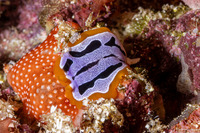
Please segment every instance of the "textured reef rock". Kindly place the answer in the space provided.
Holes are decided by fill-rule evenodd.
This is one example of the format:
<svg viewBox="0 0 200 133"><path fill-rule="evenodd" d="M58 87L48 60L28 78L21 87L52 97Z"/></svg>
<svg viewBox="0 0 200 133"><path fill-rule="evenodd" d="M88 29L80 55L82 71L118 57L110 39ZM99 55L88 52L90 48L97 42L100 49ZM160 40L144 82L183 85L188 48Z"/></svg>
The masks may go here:
<svg viewBox="0 0 200 133"><path fill-rule="evenodd" d="M51 110L49 114L46 114L42 115L41 119L42 119L40 124L39 122L39 125L43 125L42 126L46 132L66 132L71 133L76 131L76 129L73 124L72 121L71 117L64 114L59 108L57 109L58 108L53 106L52 105Z"/></svg>
<svg viewBox="0 0 200 133"><path fill-rule="evenodd" d="M18 6L22 4L23 3L19 0L1 0L0 3L0 26L1 24L0 29L1 32L2 30L7 28L8 27L12 26L16 26L18 22L18 18L19 14L18 10Z"/></svg>
<svg viewBox="0 0 200 133"><path fill-rule="evenodd" d="M200 1L198 0L182 0L183 2L191 8L195 10L196 9L200 9Z"/></svg>
<svg viewBox="0 0 200 133"><path fill-rule="evenodd" d="M23 1L14 1L6 0L0 2L0 26L0 72L0 105L0 128L8 132L8 130L25 132L48 132L46 131L61 132L92 131L97 130L100 132L158 132L165 131L167 126L161 123L164 121L166 125L175 117L180 114L181 110L185 107L190 93L197 95L193 100L199 102L200 78L200 59L199 20L200 10L195 10L189 11L189 8L181 4L177 6L169 5L164 5L161 10L158 5L165 1L150 6L158 11L148 9L138 8L139 4L147 8L149 6L148 1L128 0L120 1L116 7L114 0L104 0L100 1L88 0L59 0L53 1L49 0ZM86 101L88 107L84 108L83 118L79 129L75 128L70 118L62 113L58 108L52 106L50 114L42 115L42 122L30 123L21 112L22 104L6 82L5 75L2 71L3 62L7 62L11 59L16 61L23 55L46 38L46 32L39 24L46 28L47 32L59 22L63 22L63 20L77 22L83 30L105 20L107 24L123 43L129 58L138 58L138 63L131 66L132 68L139 67L148 71L147 77L151 84L140 74L131 72L124 82L118 89L124 94L122 100L100 99L96 101ZM183 132L188 131L194 132L199 131L199 105L194 104L183 111L182 115L173 120L169 125L169 132ZM182 0L194 10L199 8L198 0ZM119 5L120 10L111 16L113 10ZM10 122L13 118L18 118L20 121ZM139 12L134 12L137 7ZM10 127L11 122L14 127Z"/></svg>
<svg viewBox="0 0 200 133"><path fill-rule="evenodd" d="M0 109L0 120L3 120L7 118L7 117L12 118L16 118L16 115L15 117L14 112L13 105L9 105L11 104L8 102L7 102L0 100L0 106L1 104Z"/></svg>
<svg viewBox="0 0 200 133"><path fill-rule="evenodd" d="M87 101L86 99L85 104L87 108L88 106L88 109L84 110L83 115L82 121L81 124L81 130L84 132L100 132L104 130L108 130L108 129L102 129L104 127L104 123L107 121L111 121L112 122L108 124L115 126L115 130L116 129L122 126L124 121L124 117L123 116L118 110L113 99L105 99L101 98L95 101ZM111 129L109 129L111 131L112 131L112 127Z"/></svg>
<svg viewBox="0 0 200 133"><path fill-rule="evenodd" d="M131 22L124 24L125 30L123 33L127 37L124 39L125 47L129 47L130 50L127 51L130 58L136 57L142 59L139 63L151 72L153 72L153 77L156 78L155 73L165 72L163 71L169 70L170 66L176 66L180 63L174 60L181 60L182 67L183 71L179 78L177 85L180 92L190 93L197 94L200 88L199 81L200 83L199 74L200 74L199 69L199 25L199 15L200 11L196 10L187 12L189 9L182 5L175 7L166 5L163 8L162 12L155 13L152 11L140 9L139 13L134 15L130 21ZM188 87L183 87L185 82ZM152 71L152 67L156 69L156 71ZM176 75L181 72L177 71ZM159 54L159 58L155 57ZM158 61L163 58L165 60ZM146 65L149 63L154 65ZM151 70L147 68L151 66ZM170 71L175 69L173 67ZM161 68L157 68L157 66ZM157 63L162 62L159 64ZM180 68L177 69L181 70Z"/></svg>
<svg viewBox="0 0 200 133"><path fill-rule="evenodd" d="M168 116L172 118L180 113L181 110L185 107L184 103L188 102L185 95L178 93L180 92L188 95L192 93L198 96L191 101L195 101L199 102L200 77L199 66L200 61L199 58L199 16L200 10L194 10L190 11L186 6L180 5L176 7L166 5L161 12L154 13L153 11L141 9L138 14L128 14L132 15L132 19L126 19L123 21L125 30L121 32L125 37L121 39L124 40L125 47L130 49L127 51L130 58L140 58L138 65L146 68L149 72L149 76L151 81L160 88L160 93L162 94L165 101L166 116ZM198 116L197 113L192 113L190 117L182 115L182 117L188 120L183 121L176 125L179 129L184 128L188 125L187 129L191 129L194 123L195 129L199 126L195 124L198 120ZM169 102L173 99L173 104ZM168 105L172 107L169 110ZM168 112L176 112L175 114ZM181 106L179 101L181 100ZM161 80L164 79L164 82ZM175 104L176 110L174 107ZM179 92L175 92L178 90ZM176 97L175 99L173 95ZM180 121L179 119L176 121Z"/></svg>
<svg viewBox="0 0 200 133"><path fill-rule="evenodd" d="M17 2L8 2L7 6L8 10L14 5L12 4L16 4L15 12L12 12L12 9L9 13L7 10L2 13L6 15L6 11L8 12L8 16L5 16L9 18L5 18L3 14L0 18L4 20L8 20L7 19L11 22L15 23L15 25L8 25L7 29L3 30L1 30L0 35L0 57L1 61L0 62L6 61L9 59L13 60L17 60L23 56L26 53L34 46L42 42L46 37L46 32L42 28L39 23L38 18L39 12L40 12L42 8L41 1L39 0L35 0L37 1L26 1L15 3ZM11 15L15 13L14 17L11 17L14 15ZM13 22L16 21L17 19L17 22ZM18 18L16 18L17 15Z"/></svg>
<svg viewBox="0 0 200 133"><path fill-rule="evenodd" d="M145 124L149 121L150 117L151 114L152 116L152 107L154 103L154 101L153 99L155 95L155 91L152 85L149 83L147 81L141 74L137 74L131 71L129 71L128 79L127 80L124 86L122 85L122 86L118 88L121 89L125 91L124 99L119 101L116 101L116 104L120 112L123 114L124 118L124 125L120 131L127 132L139 131L138 132L145 130L144 129Z"/></svg>
<svg viewBox="0 0 200 133"><path fill-rule="evenodd" d="M123 42L128 54L129 58L139 58L140 60L137 64L132 66L138 66L146 68L149 72L148 73L149 78L159 89L159 93L162 95L165 102L164 104L166 112L166 117L165 121L171 121L174 117L178 115L185 106L189 95L191 94L199 95L200 84L199 59L199 15L199 10L188 11L191 9L183 5L175 6L164 5L162 11L156 12L151 11L153 10L139 8L139 13L135 14L126 12L127 13L122 14L122 18L117 23L119 27L123 27L121 31L117 32ZM199 101L198 95L193 101ZM113 32L116 31L114 26L113 28ZM125 16L131 16L128 18Z"/></svg>
<svg viewBox="0 0 200 133"><path fill-rule="evenodd" d="M23 105L19 102L17 102L17 98L12 95L6 93L5 95L5 93L1 91L0 94L0 127L2 132L9 133L9 131L15 131L13 130L17 131L18 130L17 127L19 124L17 120L17 115L15 114L22 106Z"/></svg>
<svg viewBox="0 0 200 133"><path fill-rule="evenodd" d="M77 23L84 29L84 28L94 26L95 23L104 19L108 17L111 13L111 9L113 8L112 3L115 0L97 0L99 1L91 0L78 0L80 1L72 0L73 1L67 0L62 1L60 0L52 1L48 0L44 0L43 2L44 8L40 16L40 20L41 24L47 28L48 27L57 21L57 20L74 21Z"/></svg>
<svg viewBox="0 0 200 133"><path fill-rule="evenodd" d="M158 89L155 91L162 96L164 102L165 114L168 117L162 117L164 121L169 122L175 117L180 114L181 110L185 106L185 102L188 102L187 96L177 92L177 88L176 85L178 77L181 72L181 64L178 59L180 55L181 51L179 47L177 47L179 43L178 38L180 34L176 34L172 31L175 29L171 30L174 26L173 20L175 20L188 11L188 8L182 5L177 6L165 5L162 11L156 12L151 11L153 10L139 8L139 12L136 14L130 13L122 14L122 18L117 20L117 24L121 27L117 35L120 36L126 50L129 58L139 58L140 60L137 64L133 64L132 67L138 67L145 68L148 72L148 78ZM114 32L116 31L115 26L112 31ZM126 18L126 16L131 16L133 17ZM173 34L177 35L175 39Z"/></svg>
<svg viewBox="0 0 200 133"><path fill-rule="evenodd" d="M11 125L12 119L10 118L6 118L8 119L0 120L0 126L1 132L6 133L10 133L9 128L10 123Z"/></svg>
<svg viewBox="0 0 200 133"><path fill-rule="evenodd" d="M199 43L199 15L200 11L199 10L195 10L189 12L180 18L177 28L179 31L184 32L184 34L181 38L180 41L179 46L182 52L181 63L182 61L182 67L183 71L179 77L178 84L178 86L181 91L186 93L191 92L197 95L192 101L194 103L199 103L199 99L200 79L200 74L199 67L200 63L199 52L200 54ZM187 112L188 109L186 109L187 115L184 115L184 111L181 116L184 119L172 124L174 126L169 130L172 132L187 132L185 131L192 132L199 132L199 104L193 104L189 107L194 109L191 110L193 111Z"/></svg>
<svg viewBox="0 0 200 133"><path fill-rule="evenodd" d="M190 88L187 88L189 91L195 93L193 94L198 94L198 93L200 89L200 73L199 69L200 65L199 51L200 53L199 42L199 31L200 27L198 26L200 22L199 23L200 13L199 9L194 11L191 11L186 14L180 18L177 24L176 30L180 32L180 31L185 33L184 34L181 38L180 40L179 47L181 50L183 55L182 60L188 65L188 69L187 72L189 76L187 80L191 82L191 84Z"/></svg>
<svg viewBox="0 0 200 133"><path fill-rule="evenodd" d="M150 21L149 24L150 28L148 33L147 31L147 36L150 37L156 38L160 41L162 42L162 46L164 46L165 50L175 57L176 57L182 61L182 73L179 77L179 81L177 85L180 92L191 92L195 94L197 94L199 89L200 89L199 82L200 82L199 77L200 72L199 71L199 63L200 63L198 59L199 54L198 39L198 34L199 29L198 25L199 21L199 11L197 10L195 11L191 11L185 14L179 18L166 22L166 20L160 20ZM185 73L186 64L188 67L187 73ZM188 88L184 85L181 84L187 84ZM182 80L184 79L182 78L188 78L186 79ZM185 76L188 75L187 77Z"/></svg>
<svg viewBox="0 0 200 133"><path fill-rule="evenodd" d="M199 105L188 105L188 107L183 112L181 117L183 118L179 118L179 117L175 119L175 120L171 122L173 124L170 124L175 126L169 127L171 128L167 131L170 133L176 133L193 132L199 132L200 128L199 122L200 120L200 110ZM173 123L177 123L176 125Z"/></svg>
<svg viewBox="0 0 200 133"><path fill-rule="evenodd" d="M41 0L29 1L31 0L23 1L16 1L12 2L8 0L0 2L1 7L0 12L1 16L0 17L3 26L0 27L2 29L0 33L0 54L1 62L5 62L9 60L9 59L13 60L17 60L30 50L32 48L43 41L46 37L46 31L41 27L40 23L45 27L47 28L47 31L51 30L55 23L59 20L60 21L64 20L67 21L76 21L82 28L86 27L90 27L95 24L94 22L100 21L106 18L111 14L111 10L112 0L103 0L99 1L85 0L78 1L64 0L65 1L59 0L54 1L46 0ZM5 26L10 27L4 30L3 29ZM38 17L40 18L40 22L39 21ZM14 7L14 9L9 10Z"/></svg>

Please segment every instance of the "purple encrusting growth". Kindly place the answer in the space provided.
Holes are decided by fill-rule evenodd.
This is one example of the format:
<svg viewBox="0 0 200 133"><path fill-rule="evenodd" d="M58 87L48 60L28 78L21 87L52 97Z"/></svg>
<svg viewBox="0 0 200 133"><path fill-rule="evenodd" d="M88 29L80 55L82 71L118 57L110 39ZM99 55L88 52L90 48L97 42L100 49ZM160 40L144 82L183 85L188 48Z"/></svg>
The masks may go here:
<svg viewBox="0 0 200 133"><path fill-rule="evenodd" d="M104 93L108 92L111 83L118 72L127 66L125 62L125 56L122 51L123 51L121 47L120 43L118 40L112 33L108 32L104 32L102 33L96 34L92 36L88 37L79 44L75 45L76 46L71 47L69 52L65 53L61 59L60 67L64 70L67 78L71 80L71 87L74 89L73 94L76 100L82 100L97 92Z"/></svg>
<svg viewBox="0 0 200 133"><path fill-rule="evenodd" d="M139 36L138 39L143 39L155 41L153 47L161 47L165 48L163 50L170 54L171 54L172 58L175 57L180 61L183 55L185 63L187 64L189 68L188 68L187 72L189 76L188 79L192 82L191 86L186 89L190 92L194 92L196 89L197 93L200 89L200 71L199 67L200 63L199 52L200 52L199 41L199 32L200 28L199 26L200 10L193 10L195 11L190 11L188 12L176 19L175 18L170 20L161 19L153 20L149 21L148 26L145 30L145 36ZM171 61L170 64L166 64L162 69L161 71L168 69L171 64ZM146 55L147 52L144 52L143 54L141 49L140 51L141 55ZM153 60L155 59L151 59L151 63ZM156 46L159 44L161 46ZM149 58L149 55L146 56ZM144 57L142 57L143 61ZM149 51L148 49L145 50ZM146 61L145 64L147 64ZM182 92L186 90L181 91ZM167 60L170 58L166 59ZM155 78L155 73L154 76Z"/></svg>
<svg viewBox="0 0 200 133"><path fill-rule="evenodd" d="M21 30L26 29L31 27L35 27L35 25L39 26L39 22L38 18L39 14L43 7L42 6L42 0L35 0L33 1L29 1L27 2L23 1L24 3L24 5L19 8L18 11L20 12L19 19L20 19L19 23L17 27Z"/></svg>
<svg viewBox="0 0 200 133"><path fill-rule="evenodd" d="M200 41L199 32L200 28L199 26L200 10L193 10L195 11L191 11L181 17L178 21L176 28L177 31L181 32L185 32L185 35L181 37L180 42L178 46L181 49L185 63L188 65L188 69L187 71L189 75L189 79L192 83L189 89L190 89L191 92L195 92L195 93L200 91L200 46Z"/></svg>
<svg viewBox="0 0 200 133"><path fill-rule="evenodd" d="M96 23L97 22L101 21L104 19L109 17L112 12L112 10L110 9L114 8L114 4L112 2L116 1L114 0L80 0L78 1L64 0L53 1L48 0L44 1L44 9L42 13L44 15L42 19L44 19L42 21L50 21L56 18L67 21L72 21L77 23L83 28L94 26Z"/></svg>
<svg viewBox="0 0 200 133"><path fill-rule="evenodd" d="M3 58L5 55L8 59L17 60L30 50L32 47L42 42L46 37L46 32L40 25L38 19L39 12L41 11L42 7L41 0L36 0L34 1L22 1L24 2L23 4L18 6L16 13L19 17L18 24L13 26L15 26L16 27L11 26L5 30L1 31L0 34L0 58Z"/></svg>
<svg viewBox="0 0 200 133"><path fill-rule="evenodd" d="M183 54L184 58L184 60L188 66L188 72L190 76L190 80L192 81L191 91L200 91L200 47L198 46L200 42L199 41L200 37L196 36L193 36L189 34L185 34L187 35L184 37L183 36L179 45Z"/></svg>
<svg viewBox="0 0 200 133"><path fill-rule="evenodd" d="M182 0L183 2L191 8L195 10L196 9L200 9L200 0Z"/></svg>
<svg viewBox="0 0 200 133"><path fill-rule="evenodd" d="M135 131L140 132L144 131L144 126L147 121L146 121L151 113L152 109L153 101L153 99L155 95L155 91L150 92L146 92L146 91L150 91L151 88L146 86L148 84L146 84L142 81L139 80L141 79L133 79L129 80L127 85L126 87L125 96L123 100L117 101L116 100L116 104L119 110L123 115L125 118L124 125L121 130L121 131L126 132L133 132Z"/></svg>

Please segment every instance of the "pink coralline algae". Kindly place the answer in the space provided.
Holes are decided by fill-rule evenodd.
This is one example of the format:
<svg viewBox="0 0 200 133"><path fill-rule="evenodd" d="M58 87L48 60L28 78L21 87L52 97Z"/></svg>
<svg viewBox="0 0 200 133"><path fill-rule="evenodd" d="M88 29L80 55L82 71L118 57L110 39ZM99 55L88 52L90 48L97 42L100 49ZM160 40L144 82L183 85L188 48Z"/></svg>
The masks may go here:
<svg viewBox="0 0 200 133"><path fill-rule="evenodd" d="M10 5L11 7L16 5L15 13L19 17L11 21L16 25L8 25L11 27L0 32L0 56L1 60L7 60L3 57L6 57L13 60L17 60L21 57L36 45L42 42L46 37L46 32L41 26L39 22L39 16L45 17L41 11L46 8L45 4L45 0L37 0L33 1L26 1L16 2L12 4L6 6L2 15L2 19L5 19L4 14L8 10ZM76 21L80 26L85 27L95 24L94 22L102 20L103 18L107 18L111 13L111 2L114 0L109 0L93 1L89 0L73 1L67 1L61 2L56 1L56 3L49 5L52 7L46 10L47 19L62 18L61 20L65 20ZM6 17L12 17L14 13L10 11L10 12L6 13L12 15Z"/></svg>
<svg viewBox="0 0 200 133"><path fill-rule="evenodd" d="M22 30L25 29L32 27L35 25L40 26L38 25L39 23L38 18L39 14L42 9L42 5L41 0L37 0L33 1L28 1L27 3L25 0L23 4L25 4L18 9L18 10L20 14L19 17L19 23L17 27Z"/></svg>
<svg viewBox="0 0 200 133"><path fill-rule="evenodd" d="M159 40L163 42L163 46L164 46L166 50L174 56L179 58L180 59L185 61L186 65L188 65L188 82L191 80L192 84L191 85L188 89L188 91L195 93L199 91L200 87L200 73L199 68L200 64L199 53L200 52L199 41L199 21L200 10L195 10L197 11L191 11L187 13L178 19L171 21L172 24L168 29L164 28L160 28L162 29L156 28L161 24L157 23L156 26L154 23L157 21L150 22L150 25L154 24L153 25L151 29L153 29L153 32L149 32L148 35L153 36L151 35L156 35ZM165 33L166 31L170 31L170 28L174 29L177 35L175 36L170 35ZM182 91L182 93L186 91L180 88L178 89ZM168 25L164 24L165 25L161 27L165 27ZM149 34L149 33L153 33L154 34ZM182 66L184 65L182 62ZM179 86L181 86L180 83ZM185 58L183 59L180 58Z"/></svg>
<svg viewBox="0 0 200 133"><path fill-rule="evenodd" d="M30 50L32 47L38 44L43 41L46 37L46 33L42 27L40 25L38 19L39 12L40 12L42 8L41 5L42 5L40 0L35 0L37 1L24 1L24 4L18 5L16 11L17 16L19 16L17 26L13 25L6 29L1 31L0 34L0 57L1 59L7 57L8 59L17 60ZM9 5L12 6L12 5L13 4Z"/></svg>
<svg viewBox="0 0 200 133"><path fill-rule="evenodd" d="M91 14L93 19L95 19L91 21L95 21L96 19L101 20L103 19L101 18L106 18L111 14L110 3L111 2L115 0L101 0L97 1L87 0L81 0L77 5L73 5L71 6L71 10L74 15L74 19L78 22L80 26L83 26L81 27L87 26L86 23L87 20L90 14Z"/></svg>
<svg viewBox="0 0 200 133"><path fill-rule="evenodd" d="M200 0L182 0L183 2L191 8L194 9L200 9Z"/></svg>
<svg viewBox="0 0 200 133"><path fill-rule="evenodd" d="M200 51L199 43L198 41L200 38L196 36L192 36L191 34L186 34L186 36L182 38L180 43L179 45L183 54L184 60L187 65L188 65L188 69L189 77L192 83L191 86L191 92L198 93L200 89L200 57L199 59L200 53L199 55Z"/></svg>
<svg viewBox="0 0 200 133"><path fill-rule="evenodd" d="M148 119L150 114L151 114L153 102L154 92L155 91L151 90L151 86L148 86L148 84L144 84L144 82L137 78L135 79L131 79L127 81L127 83L125 91L125 95L124 100L117 101L116 104L119 110L123 115L125 119L124 123L125 127L122 127L121 131L127 132L127 131L131 132L136 131L142 131L144 130L144 126Z"/></svg>
<svg viewBox="0 0 200 133"><path fill-rule="evenodd" d="M181 52L180 52L179 48L174 46L173 48L174 42L174 38L170 34L166 34L166 31L169 31L170 27L168 26L168 22L164 21L165 20L161 20L157 19L159 20L151 20L149 23L149 30L146 37L149 38L154 37L152 38L157 38L158 40L162 42L162 44L165 48L166 52L167 51L173 55L179 57Z"/></svg>
<svg viewBox="0 0 200 133"><path fill-rule="evenodd" d="M87 107L83 107L84 113L84 118L80 126L81 128L90 126L89 130L94 128L93 124L99 125L94 121L101 121L101 125L99 129L105 132L145 132L152 127L147 124L157 119L168 124L172 119L178 115L188 102L188 97L196 95L195 100L199 102L200 82L200 20L200 10L195 10L199 8L199 0L182 0L195 11L182 4L178 6L170 5L164 5L162 11L160 6L154 7L166 1L158 2L159 0L150 5L154 11L149 8L149 2L136 0L131 1L129 0L65 0L22 0L18 1L4 0L7 4L0 3L0 64L0 72L4 63L12 60L16 61L46 38L46 32L51 30L55 25L70 21L78 23L81 27L80 31L89 29L96 26L106 25L119 36L123 43L129 58L139 58L139 62L131 65L132 70L130 75L126 76L123 83L118 86L121 98L106 102L102 99L101 103L110 103L119 114L121 119L120 124L114 124L110 116L115 118L112 112L105 117L95 117L98 115L92 115L101 108L99 101L90 101ZM20 120L18 124L15 128L20 132L39 132L39 130L52 131L50 129L58 129L56 126L67 128L63 121L66 118L56 109L49 114L42 116L44 120L39 127L35 128L31 125L33 121L29 121L22 109L22 104L10 86L0 85L0 101L11 103L13 102L21 105L19 107L15 104L13 104L17 110L12 109L13 117ZM175 124L169 124L169 132L195 132L200 130L199 120L200 112L199 104L195 110L188 116L180 114L184 119L177 119ZM10 119L5 119L0 121L0 128L8 133L8 126ZM5 113L9 115L8 106L4 106ZM138 73L145 71L145 78ZM114 9L119 9L118 12L113 13ZM89 113L88 108L95 109ZM139 12L139 13L134 12L137 7ZM43 124L52 128L47 129ZM139 8L141 4L145 9ZM46 27L46 31L41 27ZM5 84L6 80L1 80ZM111 110L111 105L107 107ZM58 118L51 116L59 116L59 120ZM56 125L54 128L50 124ZM108 19L112 15L112 19ZM161 11L155 12L158 9ZM8 59L5 62L4 58ZM16 8L11 10L14 6Z"/></svg>
<svg viewBox="0 0 200 133"><path fill-rule="evenodd" d="M161 55L160 58L165 58L165 62L162 63L162 71L168 70L169 66L172 65L171 59L173 60L174 56L178 60L183 60L188 66L187 75L189 76L184 81L192 82L189 88L185 88L186 90L179 88L177 89L183 92L191 92L195 94L197 94L200 89L200 70L199 72L200 61L199 54L200 50L199 43L200 43L199 34L200 27L199 26L200 11L199 10L195 10L193 11L189 11L183 15L178 17L179 18L173 17L170 20L170 17L167 21L165 18L153 20L148 21L148 27L144 28L142 33L146 34L145 35L145 36L140 35L135 39L140 40L142 40L143 45L138 47L140 48L143 47L147 49L145 49L139 50L138 55L142 55L143 57L141 61L143 61L144 57L144 56L148 58L152 56L151 61L151 65L155 60L155 65L160 62L156 62L157 58L155 56L156 53L152 52L157 48L165 53L166 52L170 54L172 58L169 57L164 54ZM185 83L182 81L180 81L182 77L180 75L179 79L178 86L184 86L179 84ZM145 55L149 52L142 52L144 51L149 51L154 55ZM139 62L142 64L146 65L148 63L144 62ZM186 68L185 67L183 62L182 65L182 69ZM149 42L153 42L153 46L151 46ZM138 40L137 43L134 47L136 47L138 43ZM136 55L137 53L138 52L133 53ZM155 78L155 73L153 73L153 74ZM177 60L176 64L178 64Z"/></svg>
<svg viewBox="0 0 200 133"><path fill-rule="evenodd" d="M71 1L65 0L65 3L63 3L63 1L54 2L46 1L44 0L44 6L46 6L43 11L41 18L44 19L40 21L51 21L56 18L55 17L62 20L63 19L66 21L74 21L78 23L82 28L93 26L96 22L100 21L106 18L112 13L111 11L113 3L111 3L115 0L97 0L99 1L91 0L85 0ZM68 6L63 6L66 5Z"/></svg>
<svg viewBox="0 0 200 133"><path fill-rule="evenodd" d="M199 123L200 119L200 109L199 107L193 111L189 116L185 117L186 118L180 121L180 122L173 126L169 129L169 133L179 133L192 132L196 133L200 131L200 127Z"/></svg>
<svg viewBox="0 0 200 133"><path fill-rule="evenodd" d="M0 32L1 31L7 28L8 27L12 26L16 26L18 23L18 15L19 17L18 7L21 3L21 1L19 0L1 0L0 3L0 26L1 24L0 28Z"/></svg>
<svg viewBox="0 0 200 133"><path fill-rule="evenodd" d="M176 30L183 32L185 32L185 35L182 36L180 40L179 47L181 49L183 56L184 59L182 59L188 66L188 71L189 79L192 83L190 88L190 91L196 94L199 92L200 88L200 57L199 59L200 55L200 44L199 40L200 40L199 36L199 32L200 28L198 25L199 25L200 11L198 10L194 11L189 12L183 16L178 20L180 20L177 24Z"/></svg>

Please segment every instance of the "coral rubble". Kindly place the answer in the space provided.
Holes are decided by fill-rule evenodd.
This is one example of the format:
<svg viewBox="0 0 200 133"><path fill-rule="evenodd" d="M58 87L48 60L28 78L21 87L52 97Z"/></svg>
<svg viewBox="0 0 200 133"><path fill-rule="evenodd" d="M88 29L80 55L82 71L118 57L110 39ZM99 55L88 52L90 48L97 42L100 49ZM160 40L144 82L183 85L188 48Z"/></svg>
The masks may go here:
<svg viewBox="0 0 200 133"><path fill-rule="evenodd" d="M108 17L111 13L111 8L114 8L112 2L115 0L101 0L97 1L93 0L78 0L80 1L72 0L74 1L67 0L61 1L63 0L50 1L52 0L44 0L43 2L44 8L42 12L41 11L40 20L41 24L47 28L48 28L49 25L56 22L55 20L57 20L74 21L76 22L84 29L88 27L94 26L95 23L104 19Z"/></svg>
<svg viewBox="0 0 200 133"><path fill-rule="evenodd" d="M64 114L61 110L62 109L57 108L56 106L52 106L51 109L50 113L46 114L43 114L41 117L41 124L40 122L38 126L42 126L40 127L44 128L45 132L51 132L55 133L59 132L61 133L63 132L72 133L76 131L76 129L73 125L71 117Z"/></svg>
<svg viewBox="0 0 200 133"><path fill-rule="evenodd" d="M102 132L103 130L103 124L106 122L104 121L110 120L113 126L114 125L121 127L123 124L124 119L123 116L118 110L115 104L113 99L108 100L108 99L99 98L101 99L91 102L93 101L85 101L86 107L89 108L85 110L84 109L82 122L81 127L82 125L81 130L85 132Z"/></svg>
<svg viewBox="0 0 200 133"><path fill-rule="evenodd" d="M10 105L10 103L5 101L0 100L0 106L1 104L0 109L0 120L3 120L7 118L7 117L10 118L16 118L16 117L14 113L14 109L13 105Z"/></svg>
<svg viewBox="0 0 200 133"><path fill-rule="evenodd" d="M19 13L18 18L18 22L16 26L13 25L4 30L3 29L0 33L0 58L4 58L4 56L6 56L8 61L8 59L14 60L18 60L20 58L31 49L31 48L40 43L46 38L46 32L41 27L38 20L38 16L41 9L42 9L40 0L35 0L37 1L27 1L24 3L18 2L22 5L18 5L18 7L16 13ZM15 21L15 18L14 20L11 21ZM11 4L12 6L12 1Z"/></svg>

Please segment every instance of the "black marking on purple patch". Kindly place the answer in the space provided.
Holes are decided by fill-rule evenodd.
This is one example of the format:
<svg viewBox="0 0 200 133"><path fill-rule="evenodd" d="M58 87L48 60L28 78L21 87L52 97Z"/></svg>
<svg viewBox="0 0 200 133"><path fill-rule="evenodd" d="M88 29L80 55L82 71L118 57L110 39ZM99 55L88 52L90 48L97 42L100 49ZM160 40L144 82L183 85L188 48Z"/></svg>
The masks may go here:
<svg viewBox="0 0 200 133"><path fill-rule="evenodd" d="M113 54L111 54L107 56L102 57L105 58L112 57L116 57L116 58L118 57Z"/></svg>
<svg viewBox="0 0 200 133"><path fill-rule="evenodd" d="M110 47L114 46L120 49L120 50L123 54L125 57L126 55L124 51L123 51L119 45L115 44L115 38L113 37L106 43L105 44L106 46L110 46Z"/></svg>
<svg viewBox="0 0 200 133"><path fill-rule="evenodd" d="M69 59L67 59L67 60L63 68L63 69L65 72L69 71L70 66L72 65L73 61Z"/></svg>
<svg viewBox="0 0 200 133"><path fill-rule="evenodd" d="M82 95L87 89L93 87L96 80L101 79L107 78L110 74L111 74L118 68L122 66L122 63L121 62L115 65L112 65L106 69L106 70L101 73L96 77L92 80L81 85L80 85L78 89L79 89L79 93Z"/></svg>
<svg viewBox="0 0 200 133"><path fill-rule="evenodd" d="M90 63L83 67L77 72L75 76L72 77L73 81L75 78L75 77L84 72L88 70L94 66L97 65L100 60L97 60L97 61ZM104 57L102 58L115 57L117 58L114 54L110 54L110 55ZM120 61L121 61L121 60L120 59Z"/></svg>
<svg viewBox="0 0 200 133"><path fill-rule="evenodd" d="M69 54L74 57L81 57L87 54L92 52L97 49L101 46L101 42L97 40L95 40L91 42L83 51L79 52L74 51L70 51Z"/></svg>
<svg viewBox="0 0 200 133"><path fill-rule="evenodd" d="M72 77L73 81L75 77L84 72L96 65L99 61L98 59L97 61L90 63L83 67L77 72L75 76Z"/></svg>

